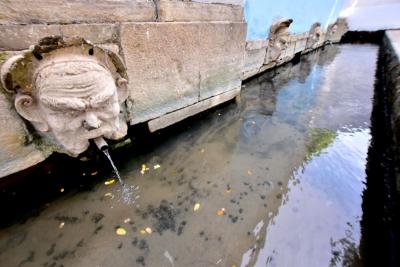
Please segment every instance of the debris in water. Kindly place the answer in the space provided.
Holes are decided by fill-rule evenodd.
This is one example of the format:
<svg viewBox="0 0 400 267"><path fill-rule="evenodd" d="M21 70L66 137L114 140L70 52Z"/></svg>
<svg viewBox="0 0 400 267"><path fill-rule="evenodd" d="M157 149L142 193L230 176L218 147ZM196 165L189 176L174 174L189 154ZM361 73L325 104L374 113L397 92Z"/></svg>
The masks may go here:
<svg viewBox="0 0 400 267"><path fill-rule="evenodd" d="M202 153L206 152L205 151L205 149L203 148L199 151Z"/></svg>
<svg viewBox="0 0 400 267"><path fill-rule="evenodd" d="M174 265L175 267L174 262L173 258L167 250L166 250L163 255L166 257L173 267Z"/></svg>
<svg viewBox="0 0 400 267"><path fill-rule="evenodd" d="M148 171L150 168L145 165L147 164L142 164L141 167L141 171L140 171L143 176L147 170Z"/></svg>
<svg viewBox="0 0 400 267"><path fill-rule="evenodd" d="M63 188L61 188L60 191L62 193L66 190Z"/></svg>
<svg viewBox="0 0 400 267"><path fill-rule="evenodd" d="M196 211L200 209L200 203L196 203L193 208L193 211Z"/></svg>
<svg viewBox="0 0 400 267"><path fill-rule="evenodd" d="M230 193L232 190L229 184L227 184L226 193Z"/></svg>
<svg viewBox="0 0 400 267"><path fill-rule="evenodd" d="M155 169L157 169L161 167L161 165L157 164L152 167Z"/></svg>
<svg viewBox="0 0 400 267"><path fill-rule="evenodd" d="M247 173L250 177L252 175L252 171L250 170L248 170Z"/></svg>
<svg viewBox="0 0 400 267"><path fill-rule="evenodd" d="M145 230L146 233L151 234L152 233L152 229L150 227L146 227Z"/></svg>
<svg viewBox="0 0 400 267"><path fill-rule="evenodd" d="M59 229L62 229L64 227L65 223L66 222L61 222L59 225Z"/></svg>
<svg viewBox="0 0 400 267"><path fill-rule="evenodd" d="M111 193L109 192L104 195L106 197L110 197L112 200L114 197L115 196Z"/></svg>
<svg viewBox="0 0 400 267"><path fill-rule="evenodd" d="M93 176L97 175L98 172L96 171L93 172L89 175Z"/></svg>
<svg viewBox="0 0 400 267"><path fill-rule="evenodd" d="M128 223L132 221L131 220L130 218L126 218L124 221L124 223Z"/></svg>
<svg viewBox="0 0 400 267"><path fill-rule="evenodd" d="M115 179L110 179L104 182L106 183L103 184L107 185L111 185L115 183Z"/></svg>
<svg viewBox="0 0 400 267"><path fill-rule="evenodd" d="M140 234L145 235L146 233L146 232L143 228L141 231L140 229Z"/></svg>
<svg viewBox="0 0 400 267"><path fill-rule="evenodd" d="M126 230L124 228L120 227L119 226L116 230L116 234L122 236L126 235Z"/></svg>
<svg viewBox="0 0 400 267"><path fill-rule="evenodd" d="M222 208L218 210L217 213L218 216L222 216L225 215L226 211L225 208Z"/></svg>

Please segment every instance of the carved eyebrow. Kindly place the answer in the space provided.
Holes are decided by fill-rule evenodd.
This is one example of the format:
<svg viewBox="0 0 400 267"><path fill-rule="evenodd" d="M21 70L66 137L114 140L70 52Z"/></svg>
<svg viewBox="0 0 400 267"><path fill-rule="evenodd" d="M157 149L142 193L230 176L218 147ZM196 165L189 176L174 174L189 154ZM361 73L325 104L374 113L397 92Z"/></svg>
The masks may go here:
<svg viewBox="0 0 400 267"><path fill-rule="evenodd" d="M47 107L53 110L58 111L63 111L63 109L84 111L88 107L96 107L102 105L113 97L115 93L113 91L111 94L109 89L104 92L96 95L88 99L83 99L76 97L57 97L57 98L49 96L41 96L40 101Z"/></svg>
<svg viewBox="0 0 400 267"><path fill-rule="evenodd" d="M40 96L40 101L47 107L53 110L58 111L62 111L66 109L69 110L77 110L81 111L85 110L88 105L88 102L82 99L76 98L71 98L61 97L57 98L46 96L42 96L41 98Z"/></svg>

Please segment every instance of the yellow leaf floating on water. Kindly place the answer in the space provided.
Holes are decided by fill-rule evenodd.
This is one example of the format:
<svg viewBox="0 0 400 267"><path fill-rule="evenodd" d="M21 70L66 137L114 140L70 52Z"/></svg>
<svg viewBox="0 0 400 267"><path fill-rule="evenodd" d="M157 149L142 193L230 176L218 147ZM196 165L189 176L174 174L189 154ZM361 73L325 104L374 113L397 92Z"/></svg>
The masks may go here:
<svg viewBox="0 0 400 267"><path fill-rule="evenodd" d="M145 165L147 164L142 164L141 169L141 171L140 171L142 175L146 173L145 172L149 170L149 168Z"/></svg>
<svg viewBox="0 0 400 267"><path fill-rule="evenodd" d="M196 211L200 209L200 203L196 203L193 208L193 211Z"/></svg>
<svg viewBox="0 0 400 267"><path fill-rule="evenodd" d="M116 229L116 234L121 236L126 235L126 230L124 228L120 227Z"/></svg>
<svg viewBox="0 0 400 267"><path fill-rule="evenodd" d="M104 182L106 183L103 184L107 185L111 185L115 183L115 179L110 179Z"/></svg>
<svg viewBox="0 0 400 267"><path fill-rule="evenodd" d="M225 215L225 208L222 208L218 210L217 213L218 216L222 216Z"/></svg>
<svg viewBox="0 0 400 267"><path fill-rule="evenodd" d="M113 194L109 192L110 193L107 193L103 196L108 197L110 197L112 200L114 197L114 195Z"/></svg>
<svg viewBox="0 0 400 267"><path fill-rule="evenodd" d="M151 234L152 233L152 229L150 227L146 227L145 230L146 233Z"/></svg>
<svg viewBox="0 0 400 267"><path fill-rule="evenodd" d="M156 166L155 164L153 168L156 169L160 168L162 166L158 164L156 164Z"/></svg>
<svg viewBox="0 0 400 267"><path fill-rule="evenodd" d="M146 234L146 232L143 228L141 231L140 229L140 234L142 234L142 235Z"/></svg>

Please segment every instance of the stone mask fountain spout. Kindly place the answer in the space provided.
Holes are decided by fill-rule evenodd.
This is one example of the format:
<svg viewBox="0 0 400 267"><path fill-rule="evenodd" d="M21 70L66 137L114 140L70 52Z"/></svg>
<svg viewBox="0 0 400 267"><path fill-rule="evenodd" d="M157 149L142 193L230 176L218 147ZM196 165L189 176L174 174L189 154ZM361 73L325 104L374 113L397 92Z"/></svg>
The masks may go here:
<svg viewBox="0 0 400 267"><path fill-rule="evenodd" d="M3 86L11 95L16 112L30 125L43 140L55 147L56 151L76 156L85 151L89 146L89 139L98 140L99 144L106 144L103 138L116 140L124 137L127 133L127 126L123 104L127 97L127 79L126 68L118 55L108 50L96 46L81 38L48 37L43 39L29 50L8 60L1 68L1 81ZM108 150L103 148L103 152Z"/></svg>

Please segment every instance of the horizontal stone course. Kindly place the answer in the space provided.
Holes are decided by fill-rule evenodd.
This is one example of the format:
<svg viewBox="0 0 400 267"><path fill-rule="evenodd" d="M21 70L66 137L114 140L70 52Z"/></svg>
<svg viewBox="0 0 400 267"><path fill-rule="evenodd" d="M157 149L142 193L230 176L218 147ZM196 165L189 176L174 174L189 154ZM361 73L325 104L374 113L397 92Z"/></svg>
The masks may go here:
<svg viewBox="0 0 400 267"><path fill-rule="evenodd" d="M241 6L234 5L212 4L185 1L167 0L161 0L159 3L159 21L166 22L176 22L211 21L218 21L243 22L243 10Z"/></svg>
<svg viewBox="0 0 400 267"><path fill-rule="evenodd" d="M0 24L57 24L80 23L107 23L116 22L139 21L155 21L156 17L156 10L153 1L141 0L117 0L113 1L105 0L92 0L78 1L56 0L12 0L10 1L0 1Z"/></svg>
<svg viewBox="0 0 400 267"><path fill-rule="evenodd" d="M45 37L55 35L59 35L71 37L76 36L82 37L96 44L117 42L118 36L118 29L116 24L79 24L57 25L51 25L37 24L35 25L0 25L0 50L22 50L27 49L32 45L37 44L39 40Z"/></svg>

